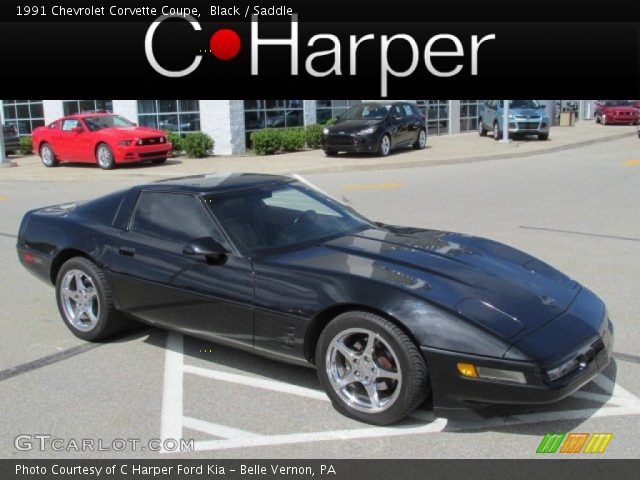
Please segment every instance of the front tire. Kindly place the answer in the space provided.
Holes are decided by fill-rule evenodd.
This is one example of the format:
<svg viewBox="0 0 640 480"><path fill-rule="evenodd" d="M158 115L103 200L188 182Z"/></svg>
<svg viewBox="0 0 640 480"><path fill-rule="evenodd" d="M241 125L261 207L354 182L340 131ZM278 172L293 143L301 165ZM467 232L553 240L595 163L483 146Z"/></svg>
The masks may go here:
<svg viewBox="0 0 640 480"><path fill-rule="evenodd" d="M495 121L493 127L493 136L494 140L499 141L501 136L500 134L499 125L497 121Z"/></svg>
<svg viewBox="0 0 640 480"><path fill-rule="evenodd" d="M430 392L427 367L418 349L409 337L398 326L383 318L367 312L354 311L344 313L333 319L322 332L317 344L315 360L319 379L335 408L344 415L370 424L385 425L397 422L411 413L423 402Z"/></svg>
<svg viewBox="0 0 640 480"><path fill-rule="evenodd" d="M63 264L58 273L56 280L56 296L59 311L66 325L75 336L87 341L100 341L124 329L125 323L121 316L115 309L112 298L111 288L103 272L91 261L83 257L74 257Z"/></svg>
<svg viewBox="0 0 640 480"><path fill-rule="evenodd" d="M546 134L538 134L538 140L543 141L547 141L549 138L549 133L544 133Z"/></svg>
<svg viewBox="0 0 640 480"><path fill-rule="evenodd" d="M338 153L337 151L329 150L325 150L324 152L326 156L333 157L338 155Z"/></svg>
<svg viewBox="0 0 640 480"><path fill-rule="evenodd" d="M424 129L420 129L416 141L413 145L414 150L415 149L422 149L426 148L427 138L426 130Z"/></svg>
<svg viewBox="0 0 640 480"><path fill-rule="evenodd" d="M486 136L488 132L484 125L484 124L481 118L479 119L478 120L478 133L480 137Z"/></svg>
<svg viewBox="0 0 640 480"><path fill-rule="evenodd" d="M99 167L104 170L112 169L115 164L114 156L109 146L103 143L97 146L96 153L96 159Z"/></svg>
<svg viewBox="0 0 640 480"><path fill-rule="evenodd" d="M388 156L391 150L391 139L389 135L389 134L384 133L380 139L379 144L378 151L378 155L382 157Z"/></svg>
<svg viewBox="0 0 640 480"><path fill-rule="evenodd" d="M54 167L60 165L51 146L47 143L43 143L40 148L40 156L43 164L47 167Z"/></svg>
<svg viewBox="0 0 640 480"><path fill-rule="evenodd" d="M156 159L151 161L152 164L156 165L160 165L165 163L167 159L168 158L162 158L160 159Z"/></svg>

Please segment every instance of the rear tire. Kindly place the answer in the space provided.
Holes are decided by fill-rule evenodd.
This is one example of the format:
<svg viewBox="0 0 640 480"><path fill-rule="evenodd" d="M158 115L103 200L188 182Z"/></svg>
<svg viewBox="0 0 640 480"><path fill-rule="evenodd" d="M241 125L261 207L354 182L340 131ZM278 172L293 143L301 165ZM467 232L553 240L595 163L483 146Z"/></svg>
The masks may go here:
<svg viewBox="0 0 640 480"><path fill-rule="evenodd" d="M337 316L325 327L317 343L315 359L319 379L335 408L344 415L360 421L377 425L385 425L397 422L413 412L426 398L430 392L428 369L422 356L413 341L395 324L379 316L367 312L351 311Z"/></svg>
<svg viewBox="0 0 640 480"><path fill-rule="evenodd" d="M123 330L127 323L115 309L113 302L111 288L104 273L91 261L83 257L74 257L64 263L58 272L55 289L58 308L65 324L74 335L86 341L99 341L109 337Z"/></svg>
<svg viewBox="0 0 640 480"><path fill-rule="evenodd" d="M55 167L59 165L59 163L51 146L47 143L43 143L40 148L40 156L43 164L47 167Z"/></svg>
<svg viewBox="0 0 640 480"><path fill-rule="evenodd" d="M96 160L100 168L104 170L112 169L115 164L114 156L109 146L104 143L100 143L96 149Z"/></svg>
<svg viewBox="0 0 640 480"><path fill-rule="evenodd" d="M416 141L413 145L414 150L415 149L422 149L426 148L427 138L426 130L424 129L420 129Z"/></svg>

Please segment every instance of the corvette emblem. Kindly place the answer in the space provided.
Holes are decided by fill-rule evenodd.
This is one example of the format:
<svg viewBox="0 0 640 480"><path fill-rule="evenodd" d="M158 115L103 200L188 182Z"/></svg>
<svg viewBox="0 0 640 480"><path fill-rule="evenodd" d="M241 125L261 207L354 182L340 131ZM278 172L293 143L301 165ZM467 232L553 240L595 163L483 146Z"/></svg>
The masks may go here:
<svg viewBox="0 0 640 480"><path fill-rule="evenodd" d="M540 299L543 304L548 306L552 306L557 304L556 300L554 298L546 296L541 296Z"/></svg>

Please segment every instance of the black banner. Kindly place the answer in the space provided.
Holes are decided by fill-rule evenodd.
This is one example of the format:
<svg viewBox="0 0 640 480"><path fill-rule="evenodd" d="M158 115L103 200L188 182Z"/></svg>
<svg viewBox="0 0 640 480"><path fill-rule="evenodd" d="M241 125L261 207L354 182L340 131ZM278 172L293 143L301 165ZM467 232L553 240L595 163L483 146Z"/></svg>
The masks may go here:
<svg viewBox="0 0 640 480"><path fill-rule="evenodd" d="M99 479L116 480L121 479L152 480L173 479L208 480L217 479L236 480L252 478L277 479L307 479L312 477L328 479L407 480L413 479L448 480L474 480L579 478L583 480L602 480L608 478L622 479L635 478L640 464L638 460L593 460L589 459L565 460L358 460L157 460L133 460L0 460L0 478L7 480L20 478L26 480L59 478L64 480Z"/></svg>

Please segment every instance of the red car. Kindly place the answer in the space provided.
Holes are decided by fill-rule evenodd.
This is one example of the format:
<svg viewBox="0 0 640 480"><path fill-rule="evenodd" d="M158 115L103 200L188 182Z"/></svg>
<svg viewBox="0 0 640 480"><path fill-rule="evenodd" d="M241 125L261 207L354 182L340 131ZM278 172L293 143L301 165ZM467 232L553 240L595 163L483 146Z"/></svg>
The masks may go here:
<svg viewBox="0 0 640 480"><path fill-rule="evenodd" d="M637 125L640 118L640 110L634 106L627 100L608 100L597 104L595 115L596 122L604 125L613 124L628 124Z"/></svg>
<svg viewBox="0 0 640 480"><path fill-rule="evenodd" d="M105 169L113 168L115 164L148 161L159 165L172 155L172 145L162 131L139 126L118 115L106 113L84 113L63 117L44 127L35 128L32 135L33 151L40 156L44 165L48 167L56 166L60 162L72 162L97 163L100 168Z"/></svg>

